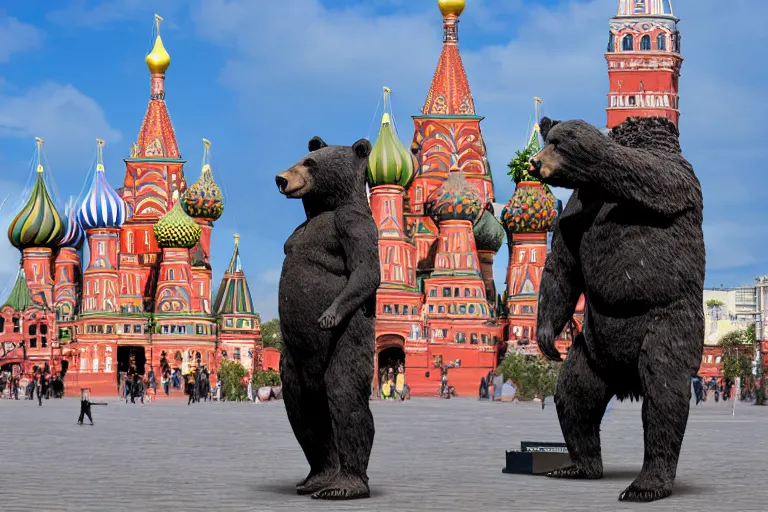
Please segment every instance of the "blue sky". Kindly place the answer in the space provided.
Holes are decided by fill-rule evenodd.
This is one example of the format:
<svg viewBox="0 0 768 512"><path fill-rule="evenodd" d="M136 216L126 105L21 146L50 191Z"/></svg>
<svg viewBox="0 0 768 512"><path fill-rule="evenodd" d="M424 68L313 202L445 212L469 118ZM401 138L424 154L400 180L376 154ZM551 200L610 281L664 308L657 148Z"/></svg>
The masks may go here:
<svg viewBox="0 0 768 512"><path fill-rule="evenodd" d="M302 156L310 137L318 134L330 143L345 144L376 135L380 112L372 123L383 84L390 87L400 137L408 145L413 129L411 118L423 104L441 47L441 19L434 0L283 0L276 2L245 0L121 0L52 2L60 7L46 11L26 0L6 0L0 10L0 195L13 194L0 214L3 230L15 211L27 177L35 136L42 136L60 198L78 194L94 157L96 136L106 140L105 163L111 183L118 188L124 176L124 159L139 130L149 96L149 75L143 58L152 45L153 12L163 15L162 37L173 60L166 79L167 101L190 182L199 174L203 137L211 139L214 173L225 192L228 204L213 234L213 264L217 280L230 258L234 232L242 234L241 253L257 307L266 318L274 316L283 242L303 217L300 203L280 197L272 177ZM762 22L768 17L768 1L712 2L678 0L674 3L682 34L683 69L680 83L682 144L704 187L708 286L750 284L755 276L768 271L766 220L768 148L756 126L766 116L764 50L768 37ZM505 175L505 164L525 142L535 95L544 98L543 114L559 119L580 118L603 127L608 80L603 52L607 43L608 20L616 11L617 0L470 0L460 25L460 44L478 113L487 117L481 124L494 171L497 200L504 203L515 190ZM0 293L18 268L18 254L2 235L0 239ZM507 252L503 247L496 259L497 282L503 283Z"/></svg>

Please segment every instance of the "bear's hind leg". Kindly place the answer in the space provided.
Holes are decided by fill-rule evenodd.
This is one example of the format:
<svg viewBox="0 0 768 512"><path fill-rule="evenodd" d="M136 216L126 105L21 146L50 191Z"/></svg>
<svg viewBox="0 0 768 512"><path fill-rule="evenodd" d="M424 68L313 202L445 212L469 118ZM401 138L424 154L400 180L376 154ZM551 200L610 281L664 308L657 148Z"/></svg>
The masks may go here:
<svg viewBox="0 0 768 512"><path fill-rule="evenodd" d="M300 374L288 350L284 350L281 356L281 378L283 393L283 398L290 424L310 466L310 471L306 478L296 485L298 494L310 494L322 488L335 477L339 467L337 452L331 428L331 421L324 381L321 374L313 378L305 373ZM313 385L308 384L313 380Z"/></svg>
<svg viewBox="0 0 768 512"><path fill-rule="evenodd" d="M336 478L323 489L313 495L312 498L331 500L345 500L370 497L367 473L367 468L375 434L373 416L370 410L370 387L373 377L373 355L374 349L372 332L369 340L365 332L355 332L354 320L340 339L326 374L326 380L334 434L341 468Z"/></svg>
<svg viewBox="0 0 768 512"><path fill-rule="evenodd" d="M584 339L580 333L570 349L558 381L555 402L561 428L573 465L547 473L547 477L577 479L598 479L602 477L603 469L600 440L600 425L608 403L613 395L605 382L589 365Z"/></svg>
<svg viewBox="0 0 768 512"><path fill-rule="evenodd" d="M689 412L691 393L690 379L695 373L700 354L687 357L690 348L685 348L682 343L674 343L673 332L669 326L657 325L654 333L647 336L638 363L643 395L642 416L644 431L644 459L641 472L631 485L620 494L619 501L648 502L662 499L671 495Z"/></svg>

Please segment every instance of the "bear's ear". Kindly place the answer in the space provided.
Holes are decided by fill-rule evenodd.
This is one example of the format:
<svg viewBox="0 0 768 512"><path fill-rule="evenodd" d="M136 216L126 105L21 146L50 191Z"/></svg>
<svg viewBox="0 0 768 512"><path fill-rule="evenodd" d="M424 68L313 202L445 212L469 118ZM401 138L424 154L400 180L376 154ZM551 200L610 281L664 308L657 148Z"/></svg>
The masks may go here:
<svg viewBox="0 0 768 512"><path fill-rule="evenodd" d="M561 122L559 121L554 121L547 117L541 119L539 125L541 134L545 143L547 140L548 134L551 129L555 126Z"/></svg>
<svg viewBox="0 0 768 512"><path fill-rule="evenodd" d="M361 159L366 158L371 154L372 148L371 142L364 138L354 143L352 147L356 155Z"/></svg>
<svg viewBox="0 0 768 512"><path fill-rule="evenodd" d="M313 152L328 146L320 137L315 136L309 141L308 146L309 152Z"/></svg>

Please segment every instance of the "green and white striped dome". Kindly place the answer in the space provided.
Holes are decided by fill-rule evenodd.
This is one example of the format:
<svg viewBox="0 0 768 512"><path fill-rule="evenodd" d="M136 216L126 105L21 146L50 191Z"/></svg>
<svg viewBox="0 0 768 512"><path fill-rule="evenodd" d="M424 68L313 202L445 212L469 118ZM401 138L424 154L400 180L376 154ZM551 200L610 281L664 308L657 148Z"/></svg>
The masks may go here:
<svg viewBox="0 0 768 512"><path fill-rule="evenodd" d="M411 155L398 138L395 133L389 114L385 112L382 118L382 122L378 137L370 155L367 173L369 185L373 187L384 185L399 185L406 188L414 178L414 164Z"/></svg>

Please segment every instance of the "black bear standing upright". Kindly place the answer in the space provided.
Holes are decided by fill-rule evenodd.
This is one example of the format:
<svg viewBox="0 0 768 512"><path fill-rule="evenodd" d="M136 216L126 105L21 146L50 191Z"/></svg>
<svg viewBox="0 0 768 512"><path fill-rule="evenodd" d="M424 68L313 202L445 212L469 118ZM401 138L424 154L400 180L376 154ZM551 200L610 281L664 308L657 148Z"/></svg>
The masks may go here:
<svg viewBox="0 0 768 512"><path fill-rule="evenodd" d="M329 146L317 136L309 142L309 154L276 178L277 187L287 198L301 198L307 218L285 242L285 255L279 287L279 316L284 346L280 369L284 401L293 431L310 465L309 475L297 486L297 493L324 499L349 499L369 497L367 469L374 436L374 422L369 406L370 388L373 377L375 338L375 294L380 282L378 231L366 196L365 179L371 144L363 138L351 146Z"/></svg>
<svg viewBox="0 0 768 512"><path fill-rule="evenodd" d="M614 128L609 137L583 121L553 122L545 117L540 124L546 145L531 161L531 174L551 185L575 189L557 224L541 281L537 325L537 342L543 353L553 359L561 359L553 341L573 315L579 295L586 296L583 333L577 336L568 353L555 395L558 418L574 465L548 475L563 478L600 478L603 471L599 431L606 406L612 397L638 399L642 396L645 453L641 473L619 498L626 501L651 501L671 495L689 411L690 379L697 373L702 357L705 324L702 303L705 266L705 253L702 228L703 202L700 183L680 150L677 127L664 117L631 118Z"/></svg>

